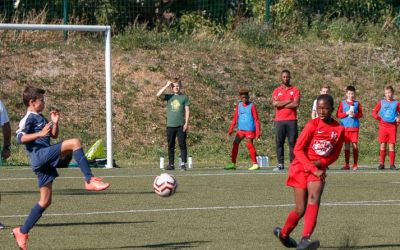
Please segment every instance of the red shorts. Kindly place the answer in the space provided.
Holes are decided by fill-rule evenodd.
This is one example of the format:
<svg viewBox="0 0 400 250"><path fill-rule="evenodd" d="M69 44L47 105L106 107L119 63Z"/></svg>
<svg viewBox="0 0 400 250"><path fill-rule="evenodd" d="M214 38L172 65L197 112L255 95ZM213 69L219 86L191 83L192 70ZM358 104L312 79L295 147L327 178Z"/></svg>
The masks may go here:
<svg viewBox="0 0 400 250"><path fill-rule="evenodd" d="M397 131L397 126L395 125L391 126L384 126L386 127L379 126L379 137L378 139L380 143L389 143L394 144L396 143L397 135L396 137Z"/></svg>
<svg viewBox="0 0 400 250"><path fill-rule="evenodd" d="M299 163L295 163L290 165L289 172L288 178L286 184L288 186L295 187L293 188L307 189L307 184L310 182L321 181L319 177L316 176L309 172L304 172L304 170L303 166Z"/></svg>
<svg viewBox="0 0 400 250"><path fill-rule="evenodd" d="M344 134L344 142L347 143L356 143L358 142L359 132L360 131L345 131Z"/></svg>
<svg viewBox="0 0 400 250"><path fill-rule="evenodd" d="M245 137L246 138L252 139L256 138L256 134L255 131L246 131L238 130L236 136L237 136L241 138Z"/></svg>

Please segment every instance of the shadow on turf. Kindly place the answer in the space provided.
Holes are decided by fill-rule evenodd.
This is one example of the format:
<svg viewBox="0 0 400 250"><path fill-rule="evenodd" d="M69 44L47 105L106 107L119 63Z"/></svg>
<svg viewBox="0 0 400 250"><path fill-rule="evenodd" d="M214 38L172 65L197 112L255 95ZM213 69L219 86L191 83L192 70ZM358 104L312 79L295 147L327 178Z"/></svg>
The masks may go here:
<svg viewBox="0 0 400 250"><path fill-rule="evenodd" d="M82 249L86 250L105 249L129 249L144 248L173 249L180 249L187 248L198 247L202 244L208 243L210 241L186 241L184 242L173 242L167 243L153 244L134 246L125 246L115 247L95 248L79 248ZM76 250L76 247L72 249ZM70 250L68 249L63 249L66 250Z"/></svg>
<svg viewBox="0 0 400 250"><path fill-rule="evenodd" d="M152 223L156 221L137 221L127 222L109 221L106 221L102 222L85 222L67 223L60 223L42 224L38 224L34 227L54 227L75 226L94 225L105 225L132 224L133 224Z"/></svg>
<svg viewBox="0 0 400 250"><path fill-rule="evenodd" d="M374 249L391 248L399 248L400 246L400 244L378 244L376 245L355 246L321 246L321 248L326 249L336 249L340 250L355 249Z"/></svg>

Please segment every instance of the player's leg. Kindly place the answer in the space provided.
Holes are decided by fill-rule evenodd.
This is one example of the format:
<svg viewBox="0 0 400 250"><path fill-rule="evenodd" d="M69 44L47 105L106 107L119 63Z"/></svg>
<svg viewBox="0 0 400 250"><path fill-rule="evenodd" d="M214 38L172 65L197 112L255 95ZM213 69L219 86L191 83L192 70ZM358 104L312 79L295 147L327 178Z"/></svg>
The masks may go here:
<svg viewBox="0 0 400 250"><path fill-rule="evenodd" d="M288 247L296 247L297 245L296 241L290 237L290 234L298 224L299 220L303 217L307 200L307 189L297 188L293 188L294 192L295 204L295 209L290 212L289 213L285 222L284 226L281 228L278 227L274 229L275 236L277 236L284 246Z"/></svg>
<svg viewBox="0 0 400 250"><path fill-rule="evenodd" d="M284 122L276 121L274 122L275 134L276 149L277 161L277 167L273 169L276 170L283 170L284 168L284 145L286 137L286 127Z"/></svg>
<svg viewBox="0 0 400 250"><path fill-rule="evenodd" d="M181 126L180 128L179 126L177 133L178 141L180 149L181 164L180 168L182 169L180 170L186 170L187 154L187 146L186 141L187 135L186 131L183 131L183 126Z"/></svg>
<svg viewBox="0 0 400 250"><path fill-rule="evenodd" d="M40 199L38 203L32 208L27 218L22 226L17 228L13 228L13 234L20 249L26 249L26 243L28 239L28 234L29 232L41 217L46 208L47 208L51 205L52 195L52 181L39 188L40 194Z"/></svg>
<svg viewBox="0 0 400 250"><path fill-rule="evenodd" d="M290 162L292 162L294 158L294 152L293 154L295 144L298 137L298 129L297 120L293 121L288 121L287 128L287 134L289 146L289 150Z"/></svg>
<svg viewBox="0 0 400 250"><path fill-rule="evenodd" d="M395 162L395 144L393 143L388 143L388 147L389 151L388 149L389 153L388 151L389 156L390 168L391 170L395 170L396 169Z"/></svg>
<svg viewBox="0 0 400 250"><path fill-rule="evenodd" d="M298 249L317 249L320 245L319 241L309 240L315 228L317 220L320 203L324 187L324 181L311 181L313 182L308 182L307 187L308 192L307 205L304 217L304 226L303 231L302 238L297 248Z"/></svg>
<svg viewBox="0 0 400 250"><path fill-rule="evenodd" d="M231 163L230 163L223 169L228 170L232 170L236 169L237 156L238 154L239 145L243 138L244 138L240 131L238 131L235 136L235 138L232 145L231 158Z"/></svg>
<svg viewBox="0 0 400 250"><path fill-rule="evenodd" d="M385 168L385 164L386 150L386 144L385 142L381 142L380 145L380 164L377 168L381 170Z"/></svg>
<svg viewBox="0 0 400 250"><path fill-rule="evenodd" d="M79 139L75 138L66 140L61 143L61 157L62 159L72 152L72 154L79 167L85 178L85 188L90 191L98 191L106 189L109 187L109 183L104 183L101 178L94 176L90 168L89 163L83 151L81 143Z"/></svg>
<svg viewBox="0 0 400 250"><path fill-rule="evenodd" d="M174 166L175 148L175 144L177 132L177 129L173 127L167 127L167 131L166 129L167 135L168 151L168 155L169 163L166 169L169 170L174 170Z"/></svg>
<svg viewBox="0 0 400 250"><path fill-rule="evenodd" d="M352 142L353 154L353 170L357 170L358 168L358 142Z"/></svg>
<svg viewBox="0 0 400 250"><path fill-rule="evenodd" d="M246 138L247 141L246 146L249 152L250 157L252 161L252 166L247 170L258 170L259 168L258 164L257 163L257 155L255 147L254 147L252 135L248 135L250 136Z"/></svg>
<svg viewBox="0 0 400 250"><path fill-rule="evenodd" d="M344 144L345 161L345 164L342 169L343 170L348 170L350 169L349 165L350 153L350 142L347 142L347 140Z"/></svg>

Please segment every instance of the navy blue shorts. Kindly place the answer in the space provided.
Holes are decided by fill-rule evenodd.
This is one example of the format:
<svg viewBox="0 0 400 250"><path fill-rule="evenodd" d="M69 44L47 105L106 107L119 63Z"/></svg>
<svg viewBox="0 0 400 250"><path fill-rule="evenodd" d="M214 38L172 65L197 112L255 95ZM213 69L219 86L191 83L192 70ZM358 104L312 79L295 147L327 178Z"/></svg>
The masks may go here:
<svg viewBox="0 0 400 250"><path fill-rule="evenodd" d="M55 178L59 176L56 167L66 167L63 165L68 165L68 164L72 157L70 156L64 157L68 159L66 160L61 158L61 143L59 143L49 146L51 147L42 148L36 151L35 156L31 155L31 160L32 168L36 175L37 175L39 188L43 187L54 180Z"/></svg>

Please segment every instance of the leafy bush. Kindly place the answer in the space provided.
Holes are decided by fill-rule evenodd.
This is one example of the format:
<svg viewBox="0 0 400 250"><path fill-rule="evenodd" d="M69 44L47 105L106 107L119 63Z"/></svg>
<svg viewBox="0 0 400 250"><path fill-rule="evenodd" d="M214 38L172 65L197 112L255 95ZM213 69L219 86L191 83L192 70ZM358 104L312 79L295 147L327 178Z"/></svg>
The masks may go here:
<svg viewBox="0 0 400 250"><path fill-rule="evenodd" d="M346 18L338 18L340 19L333 20L328 26L327 30L330 38L334 40L341 40L347 42L356 42L362 40L361 37L362 33L361 26L356 23L356 22L349 20Z"/></svg>
<svg viewBox="0 0 400 250"><path fill-rule="evenodd" d="M204 11L202 12L187 12L185 13L179 18L177 26L177 30L181 33L186 35L190 35L201 32L214 33L220 33L221 30L219 25L213 22L205 16L208 14Z"/></svg>
<svg viewBox="0 0 400 250"><path fill-rule="evenodd" d="M284 34L288 35L292 35L297 34L302 32L305 25L305 21L307 20L304 15L299 6L298 1L294 0L283 0L271 6L271 19L274 29Z"/></svg>
<svg viewBox="0 0 400 250"><path fill-rule="evenodd" d="M274 39L273 33L272 33L270 28L264 23L252 20L248 20L250 21L245 21L240 24L234 31L235 36L246 44L250 46L256 47L263 48L271 46Z"/></svg>

